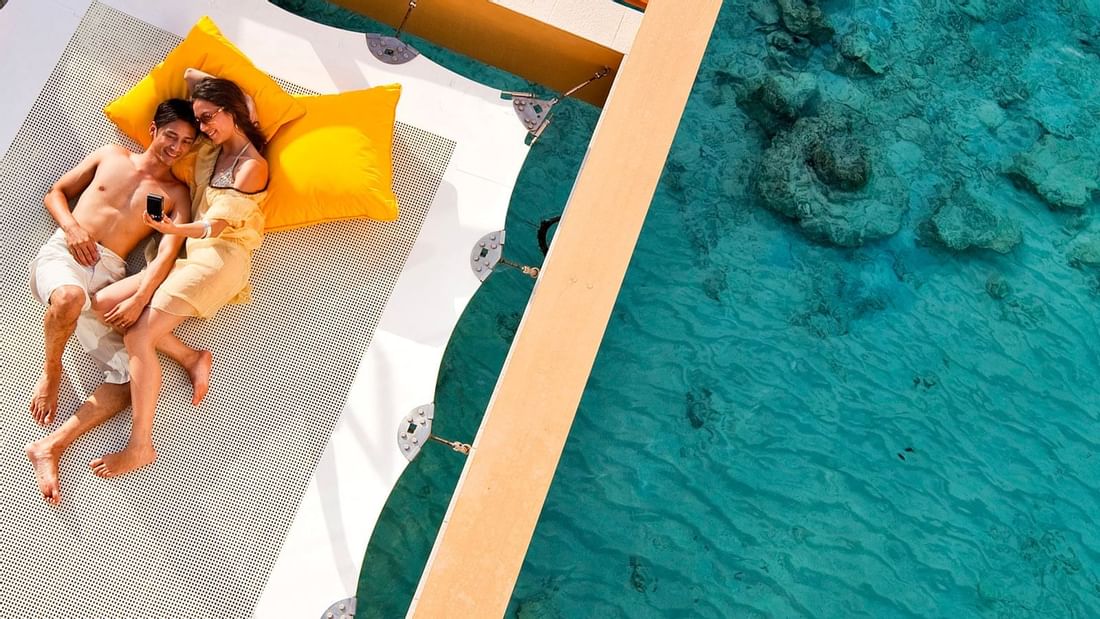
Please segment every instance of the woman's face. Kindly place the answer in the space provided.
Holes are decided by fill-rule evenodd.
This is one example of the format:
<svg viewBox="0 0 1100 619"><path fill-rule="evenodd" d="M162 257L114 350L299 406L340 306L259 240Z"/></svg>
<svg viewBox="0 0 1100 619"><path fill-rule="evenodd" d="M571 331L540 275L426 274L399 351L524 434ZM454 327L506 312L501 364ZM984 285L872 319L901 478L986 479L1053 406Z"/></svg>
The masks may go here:
<svg viewBox="0 0 1100 619"><path fill-rule="evenodd" d="M193 102L193 111L199 123L200 130L215 144L221 144L230 139L234 133L235 127L232 115L226 110L209 101L196 98Z"/></svg>

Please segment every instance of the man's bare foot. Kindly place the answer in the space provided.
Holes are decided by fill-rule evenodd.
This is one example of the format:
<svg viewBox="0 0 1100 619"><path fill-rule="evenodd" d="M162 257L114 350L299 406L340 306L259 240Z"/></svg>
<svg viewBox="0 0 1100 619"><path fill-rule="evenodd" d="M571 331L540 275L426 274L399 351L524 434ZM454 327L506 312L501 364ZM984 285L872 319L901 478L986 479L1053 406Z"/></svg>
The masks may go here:
<svg viewBox="0 0 1100 619"><path fill-rule="evenodd" d="M25 448L26 454L34 469L39 488L44 499L49 503L56 506L60 503L59 470L59 462L61 451L50 447L40 442L29 443Z"/></svg>
<svg viewBox="0 0 1100 619"><path fill-rule="evenodd" d="M46 426L53 422L57 408L61 376L61 371L59 367L55 372L43 370L35 387L29 409L35 422L42 426Z"/></svg>
<svg viewBox="0 0 1100 619"><path fill-rule="evenodd" d="M156 453L152 445L144 446L129 446L123 450L93 460L90 465L94 474L100 477L107 478L119 476L130 472L153 463L156 458Z"/></svg>
<svg viewBox="0 0 1100 619"><path fill-rule="evenodd" d="M193 397L192 402L193 406L198 406L206 396L209 388L209 381L212 369L212 353L207 350L200 350L197 362L186 368L190 378L193 388Z"/></svg>

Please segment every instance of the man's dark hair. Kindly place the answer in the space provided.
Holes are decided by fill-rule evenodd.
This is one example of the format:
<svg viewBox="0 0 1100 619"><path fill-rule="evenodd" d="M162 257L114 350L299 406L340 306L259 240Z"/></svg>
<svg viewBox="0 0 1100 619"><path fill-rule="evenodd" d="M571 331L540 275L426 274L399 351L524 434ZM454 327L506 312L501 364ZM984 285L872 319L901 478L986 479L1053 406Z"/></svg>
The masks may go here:
<svg viewBox="0 0 1100 619"><path fill-rule="evenodd" d="M192 126L197 135L199 131L199 125L194 113L190 102L185 99L174 98L163 101L157 107L153 119L154 125L159 129L174 121L181 120Z"/></svg>

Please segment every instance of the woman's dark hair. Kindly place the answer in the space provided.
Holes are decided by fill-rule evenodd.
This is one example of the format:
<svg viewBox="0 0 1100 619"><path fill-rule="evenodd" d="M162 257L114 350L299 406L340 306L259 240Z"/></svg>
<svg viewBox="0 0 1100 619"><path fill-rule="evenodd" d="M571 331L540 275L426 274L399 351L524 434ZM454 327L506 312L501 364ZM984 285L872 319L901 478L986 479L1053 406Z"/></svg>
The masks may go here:
<svg viewBox="0 0 1100 619"><path fill-rule="evenodd" d="M251 121L245 94L235 83L229 80L218 78L208 78L200 81L193 89L191 93L192 99L202 99L216 105L232 116L237 127L241 129L250 142L262 153L266 143L266 139L256 124Z"/></svg>
<svg viewBox="0 0 1100 619"><path fill-rule="evenodd" d="M194 114L190 102L182 99L174 98L163 101L157 107L153 119L154 125L159 129L170 123L178 120L183 121L192 126L197 134L199 130L198 122Z"/></svg>

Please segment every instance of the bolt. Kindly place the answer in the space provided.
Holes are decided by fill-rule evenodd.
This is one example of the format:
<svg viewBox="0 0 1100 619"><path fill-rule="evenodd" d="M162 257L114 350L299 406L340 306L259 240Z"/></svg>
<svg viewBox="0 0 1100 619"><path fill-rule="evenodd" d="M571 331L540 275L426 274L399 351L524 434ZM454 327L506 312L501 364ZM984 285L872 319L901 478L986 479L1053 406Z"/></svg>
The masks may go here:
<svg viewBox="0 0 1100 619"><path fill-rule="evenodd" d="M496 236L495 234L494 234L490 236L490 239L493 241L495 241L497 237Z"/></svg>
<svg viewBox="0 0 1100 619"><path fill-rule="evenodd" d="M408 444L404 444L403 447L405 451L409 451L410 450L410 446Z"/></svg>
<svg viewBox="0 0 1100 619"><path fill-rule="evenodd" d="M345 604L340 604L338 608L339 608L340 611L344 611L346 607Z"/></svg>
<svg viewBox="0 0 1100 619"><path fill-rule="evenodd" d="M418 440L417 438L413 438L412 441L413 444L418 444Z"/></svg>

